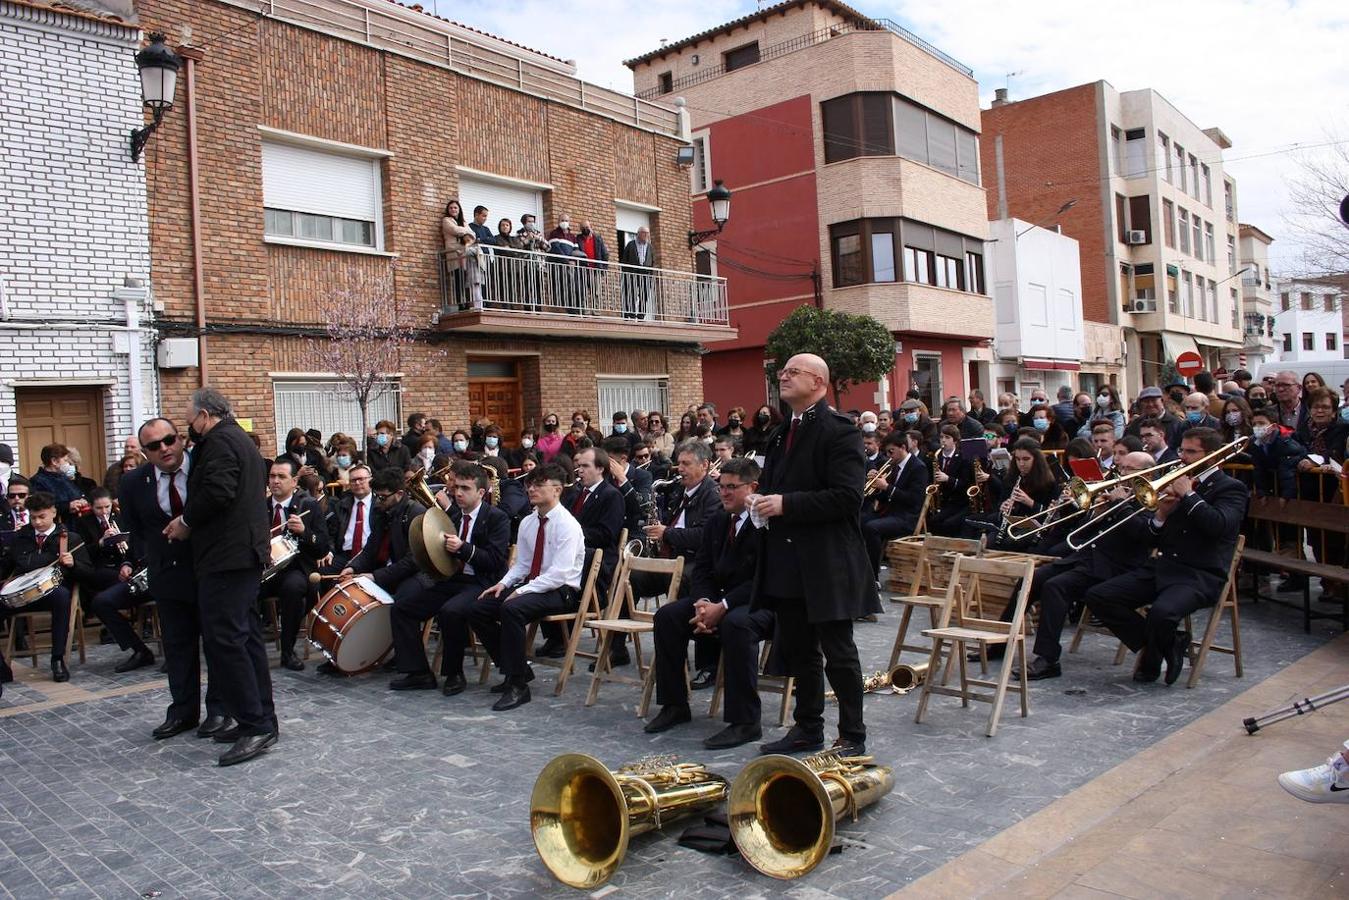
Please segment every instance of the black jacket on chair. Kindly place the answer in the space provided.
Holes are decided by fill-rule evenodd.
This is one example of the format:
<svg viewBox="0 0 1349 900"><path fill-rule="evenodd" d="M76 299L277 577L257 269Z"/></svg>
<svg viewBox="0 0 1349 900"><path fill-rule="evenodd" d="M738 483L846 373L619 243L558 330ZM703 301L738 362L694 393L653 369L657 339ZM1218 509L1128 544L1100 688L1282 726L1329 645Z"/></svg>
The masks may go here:
<svg viewBox="0 0 1349 900"><path fill-rule="evenodd" d="M1194 482L1194 492L1180 500L1160 529L1150 526L1153 542L1160 552L1154 562L1157 581L1197 584L1210 589L1219 589L1226 580L1237 538L1249 505L1249 490L1239 481L1218 470L1201 482Z"/></svg>
<svg viewBox="0 0 1349 900"><path fill-rule="evenodd" d="M669 548L672 556L684 556L687 565L691 563L702 542L702 535L705 524L714 514L722 509L717 482L706 476L690 496L685 497L682 486L678 486L678 491L665 521L668 526L664 533L664 542ZM671 527L677 521L681 510L684 515L684 527Z"/></svg>
<svg viewBox="0 0 1349 900"><path fill-rule="evenodd" d="M299 542L300 553L295 560L307 575L317 570L319 560L326 556L331 548L331 543L320 504L313 498L303 495L297 490L291 497L288 505L282 508L282 527L278 534L289 534ZM309 513L301 519L305 531L297 534L290 532L285 523L290 515L301 515L307 511ZM273 501L269 498L266 502L270 517L270 511Z"/></svg>
<svg viewBox="0 0 1349 900"><path fill-rule="evenodd" d="M418 573L418 566L410 551L408 539L410 525L416 517L426 512L426 508L405 496L389 513L376 510L369 538L362 551L347 564L357 573L370 573L378 587L391 592L405 579ZM385 533L390 534L388 565L380 565L378 561L380 548L383 543Z"/></svg>
<svg viewBox="0 0 1349 900"><path fill-rule="evenodd" d="M483 501L475 513L477 520L472 525L472 532L469 543L453 555L462 562L473 566L475 578L485 587L495 583L507 572L511 541L511 517L502 510ZM452 504L449 514L457 530L461 526L462 513L457 505Z"/></svg>
<svg viewBox="0 0 1349 900"><path fill-rule="evenodd" d="M233 417L226 417L216 424L193 448L189 469L187 498L182 519L192 530L190 538L195 572L198 576L243 569L264 568L270 562L269 529L265 505L266 479L257 448Z"/></svg>
<svg viewBox="0 0 1349 900"><path fill-rule="evenodd" d="M120 510L124 525L131 533L131 555L148 567L151 593L164 597L195 596L195 577L190 543L169 541L161 534L171 518L158 503L158 481L161 472L152 464L146 463L123 476L118 491Z"/></svg>
<svg viewBox="0 0 1349 900"><path fill-rule="evenodd" d="M762 533L747 518L741 525L733 543L728 539L731 516L724 508L717 511L705 524L700 548L694 556L690 574L689 596L696 600L705 598L715 602L724 600L730 609L749 603L751 597L754 573L760 549Z"/></svg>

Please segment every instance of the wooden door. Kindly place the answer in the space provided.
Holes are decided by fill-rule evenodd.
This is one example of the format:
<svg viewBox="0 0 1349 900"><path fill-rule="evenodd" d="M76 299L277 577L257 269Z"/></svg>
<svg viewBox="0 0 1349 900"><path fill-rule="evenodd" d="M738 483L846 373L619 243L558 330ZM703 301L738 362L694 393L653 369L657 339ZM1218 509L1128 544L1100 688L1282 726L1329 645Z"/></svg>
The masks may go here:
<svg viewBox="0 0 1349 900"><path fill-rule="evenodd" d="M77 448L82 458L81 474L101 484L107 467L102 413L103 389L95 387L60 389L15 389L19 436L19 465L23 474L31 475L41 467L41 449L48 444L58 443Z"/></svg>
<svg viewBox="0 0 1349 900"><path fill-rule="evenodd" d="M491 419L501 431L503 445L513 445L518 441L522 425L521 390L517 379L470 379L468 388L470 420L485 416Z"/></svg>

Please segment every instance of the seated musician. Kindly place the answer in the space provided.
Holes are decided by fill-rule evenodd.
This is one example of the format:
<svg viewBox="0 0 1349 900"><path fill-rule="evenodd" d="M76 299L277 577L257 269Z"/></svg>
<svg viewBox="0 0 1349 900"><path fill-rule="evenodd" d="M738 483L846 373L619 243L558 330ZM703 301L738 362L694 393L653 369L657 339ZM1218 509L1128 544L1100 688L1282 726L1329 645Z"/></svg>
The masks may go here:
<svg viewBox="0 0 1349 900"><path fill-rule="evenodd" d="M526 481L534 511L522 522L518 535L516 561L498 582L481 593L471 612L472 629L503 674L499 698L492 708L495 712L512 709L530 701L529 682L535 677L526 657L526 635L529 623L547 615L575 612L579 604L586 543L581 526L560 501L564 483L571 480L565 469L551 462L536 469Z"/></svg>
<svg viewBox="0 0 1349 900"><path fill-rule="evenodd" d="M691 720L685 671L688 643L695 634L717 634L724 660L725 728L703 742L708 749L727 749L761 738L761 711L757 688L759 641L772 634L775 618L771 609L751 610L749 601L761 533L749 520L746 498L756 490L760 467L751 457L727 461L720 472L719 487L722 508L707 521L689 578L690 590L686 596L662 605L655 614L654 629L656 690L660 711L643 729L648 733L658 733Z"/></svg>
<svg viewBox="0 0 1349 900"><path fill-rule="evenodd" d="M1091 426L1090 441L1103 472L1107 473L1114 467L1114 447L1116 440L1114 425L1107 421L1099 421Z"/></svg>
<svg viewBox="0 0 1349 900"><path fill-rule="evenodd" d="M880 444L883 437L878 431L874 431L863 433L864 467L869 476L884 463L885 457L881 450Z"/></svg>
<svg viewBox="0 0 1349 900"><path fill-rule="evenodd" d="M463 565L458 574L439 580L417 594L396 599L390 614L396 666L402 676L389 683L392 690L435 689L437 681L428 664L422 641L422 625L434 614L439 624L442 646L441 674L445 676L443 692L448 697L464 691L463 656L468 642L469 614L480 593L504 574L509 556L511 524L507 513L485 502L490 479L482 466L462 461L454 464L452 476L452 504L443 490L436 495L436 503L446 506L456 530L444 534L444 548Z"/></svg>
<svg viewBox="0 0 1349 900"><path fill-rule="evenodd" d="M71 622L71 585L89 576L92 568L87 550L78 536L57 524L57 503L51 494L41 491L33 491L25 502L30 523L17 530L9 549L14 578L51 565L59 566L66 581L40 599L21 608L27 612L50 612L52 633L51 666L54 682L64 682L70 678L65 658ZM11 671L6 661L0 655L0 684L13 680ZM0 603L0 625L16 611Z"/></svg>
<svg viewBox="0 0 1349 900"><path fill-rule="evenodd" d="M1138 435L1142 441L1145 449L1151 454L1158 465L1176 461L1179 457L1177 450L1168 444L1168 437L1166 425L1158 418L1148 417L1142 420L1139 426Z"/></svg>
<svg viewBox="0 0 1349 900"><path fill-rule="evenodd" d="M959 451L960 430L953 425L943 425L940 430L940 449L935 457L931 483L938 485L939 502L934 498L937 509L929 508L927 520L927 530L932 533L947 536L956 536L960 534L968 507L967 489L973 482L973 469L972 462L965 460ZM958 401L951 401L947 408L954 408ZM971 422L976 421L967 415L963 421ZM980 426L980 439L984 433Z"/></svg>
<svg viewBox="0 0 1349 900"><path fill-rule="evenodd" d="M646 505L651 495L653 479L648 469L639 467L629 452L629 443L622 436L614 435L605 439L601 446L610 458L609 475L614 485L624 497L625 507L625 522L631 538L637 536ZM645 461L650 461L650 451L639 445L636 453L643 456Z"/></svg>
<svg viewBox="0 0 1349 900"><path fill-rule="evenodd" d="M344 578L356 574L369 574L377 586L398 599L404 596L414 596L433 584L431 577L420 571L410 549L408 537L411 523L418 516L426 512L426 508L408 496L403 472L395 466L374 472L371 481L376 510L369 540L340 573Z"/></svg>
<svg viewBox="0 0 1349 900"><path fill-rule="evenodd" d="M981 534L989 535L989 547L993 549L1029 552L1038 543L1039 535L1019 540L1011 533L1012 523L1046 509L1061 492L1037 439L1027 437L1017 438L1011 448L1012 464L1007 474L1001 477L995 476L985 483L984 489L996 491L993 515L981 520L975 517L967 518L966 537L977 537Z"/></svg>
<svg viewBox="0 0 1349 900"><path fill-rule="evenodd" d="M268 514L274 538L285 530L299 543L299 554L282 570L271 576L259 589L262 596L277 595L279 606L281 666L294 672L304 670L304 664L293 649L301 622L316 598L316 594L309 581L310 574L318 570L320 561L329 554L329 536L324 525L322 509L316 501L297 490L300 465L290 454L276 458L270 465L268 481Z"/></svg>
<svg viewBox="0 0 1349 900"><path fill-rule="evenodd" d="M369 541L373 524L374 512L371 488L372 471L365 463L355 463L348 469L347 488L335 502L330 505L330 512L327 518L328 534L331 551L320 571L326 574L336 574L346 567L353 558L359 554Z"/></svg>
<svg viewBox="0 0 1349 900"><path fill-rule="evenodd" d="M873 572L878 578L884 544L894 538L911 534L916 528L925 498L926 488L929 482L928 470L920 455L910 451L912 445L906 433L895 431L886 437L883 447L893 466L884 485L872 494L878 513L863 524L863 532Z"/></svg>
<svg viewBox="0 0 1349 900"><path fill-rule="evenodd" d="M510 476L505 460L499 457L485 456L475 461L478 465L486 470L489 481L489 493L486 501L506 513L511 524L512 543L520 521L528 514L530 508L522 479Z"/></svg>
<svg viewBox="0 0 1349 900"><path fill-rule="evenodd" d="M1177 629L1183 619L1198 609L1215 605L1225 585L1238 533L1245 517L1250 495L1244 485L1215 466L1191 476L1175 476L1163 489L1160 503L1149 520L1149 544L1160 552L1145 564L1090 588L1085 597L1087 606L1130 649L1142 653L1133 677L1136 682L1155 682L1165 662L1167 685L1178 680L1192 636ZM1183 464L1195 463L1223 446L1221 436L1211 429L1196 427L1183 434L1179 454ZM1136 608L1152 604L1144 617Z"/></svg>
<svg viewBox="0 0 1349 900"><path fill-rule="evenodd" d="M713 461L719 470L720 465L736 456L740 449L740 443L736 438L730 435L718 435L713 442Z"/></svg>
<svg viewBox="0 0 1349 900"><path fill-rule="evenodd" d="M132 655L115 666L114 672L125 673L154 663L155 656L121 611L133 609L152 598L146 593L133 593L129 580L142 563L134 558L129 542L111 542L104 539L119 532L119 526L113 521L111 496L105 488L98 488L90 493L91 512L77 520L76 527L89 551L94 570L93 577L82 586L82 590L92 590L91 610L122 649L132 651Z"/></svg>
<svg viewBox="0 0 1349 900"><path fill-rule="evenodd" d="M92 599L101 591L120 582L120 571L126 559L128 544L125 538L120 542L104 541L109 537L119 533L120 529L114 520L112 494L107 488L97 487L89 492L90 509L73 521L72 531L78 535L88 550L91 564L91 574L80 584L82 595L87 595L83 605L90 609Z"/></svg>

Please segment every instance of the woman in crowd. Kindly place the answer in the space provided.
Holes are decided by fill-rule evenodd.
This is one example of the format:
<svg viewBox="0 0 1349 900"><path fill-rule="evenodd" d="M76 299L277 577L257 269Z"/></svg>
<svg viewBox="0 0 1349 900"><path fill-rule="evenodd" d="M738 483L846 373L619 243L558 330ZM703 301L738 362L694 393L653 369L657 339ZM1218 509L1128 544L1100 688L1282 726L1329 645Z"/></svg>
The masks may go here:
<svg viewBox="0 0 1349 900"><path fill-rule="evenodd" d="M345 487L349 482L349 470L360 462L355 442L343 435L341 440L336 440L332 442L333 453L330 459L331 480L339 483Z"/></svg>
<svg viewBox="0 0 1349 900"><path fill-rule="evenodd" d="M537 447L544 462L551 462L561 447L563 436L559 429L559 418L556 413L548 412L543 419L543 433L538 438Z"/></svg>
<svg viewBox="0 0 1349 900"><path fill-rule="evenodd" d="M1268 402L1268 398L1266 388L1260 384L1252 384L1247 391L1246 399L1253 412L1265 406Z"/></svg>
<svg viewBox="0 0 1349 900"><path fill-rule="evenodd" d="M652 411L648 415L648 429L644 435L644 440L650 442L655 449L664 456L669 456L673 451L675 444L674 436L669 433L667 420L662 412Z"/></svg>
<svg viewBox="0 0 1349 900"><path fill-rule="evenodd" d="M463 429L454 429L451 433L451 443L452 451L446 459L446 464L456 460L470 461L478 458L478 453L471 448L471 441L469 432Z"/></svg>
<svg viewBox="0 0 1349 900"><path fill-rule="evenodd" d="M748 432L743 425L747 413L743 407L737 406L730 409L727 414L727 424L715 432L717 436L726 436L734 438L739 445L743 447Z"/></svg>
<svg viewBox="0 0 1349 900"><path fill-rule="evenodd" d="M538 443L539 437L535 430L528 428L521 431L518 447L509 447L499 451L500 455L506 462L510 469L517 470L522 468L524 458L535 452L534 449Z"/></svg>
<svg viewBox="0 0 1349 900"><path fill-rule="evenodd" d="M695 437L695 417L693 413L687 411L680 417L680 425L678 430L673 437L674 444L677 445L688 439Z"/></svg>
<svg viewBox="0 0 1349 900"><path fill-rule="evenodd" d="M1123 436L1126 423L1126 416L1117 391L1112 385L1104 384L1096 390L1095 403L1087 420L1077 431L1077 437L1090 438L1091 427L1096 421L1107 420L1114 426L1116 438Z"/></svg>
<svg viewBox="0 0 1349 900"><path fill-rule="evenodd" d="M1221 426L1224 442L1229 443L1241 437L1248 437L1252 434L1251 423L1252 410L1246 401L1239 397L1232 397L1224 401L1222 409L1222 422Z"/></svg>
<svg viewBox="0 0 1349 900"><path fill-rule="evenodd" d="M461 205L457 199L450 199L447 204L442 219L442 235L447 273L451 280L452 300L460 309L467 308L469 299L468 282L465 263L467 248L476 241L473 231L467 227Z"/></svg>
<svg viewBox="0 0 1349 900"><path fill-rule="evenodd" d="M1047 450L1063 450L1067 445L1069 437L1063 427L1059 424L1052 408L1046 404L1038 404L1031 407L1030 412L1030 419L1031 425L1039 434L1041 438L1041 448Z"/></svg>
<svg viewBox="0 0 1349 900"><path fill-rule="evenodd" d="M285 439L285 451L300 467L300 474L304 474L306 467L326 481L329 477L329 470L328 463L320 450L310 446L308 438L303 429L297 427L289 430Z"/></svg>
<svg viewBox="0 0 1349 900"><path fill-rule="evenodd" d="M777 410L766 403L757 409L750 426L747 430L744 445L744 454L749 455L757 455L766 453L766 445L768 436L781 421L781 417Z"/></svg>
<svg viewBox="0 0 1349 900"><path fill-rule="evenodd" d="M1302 392L1304 397L1316 390L1327 388L1324 378L1319 373L1310 371L1303 376L1301 383L1302 385Z"/></svg>

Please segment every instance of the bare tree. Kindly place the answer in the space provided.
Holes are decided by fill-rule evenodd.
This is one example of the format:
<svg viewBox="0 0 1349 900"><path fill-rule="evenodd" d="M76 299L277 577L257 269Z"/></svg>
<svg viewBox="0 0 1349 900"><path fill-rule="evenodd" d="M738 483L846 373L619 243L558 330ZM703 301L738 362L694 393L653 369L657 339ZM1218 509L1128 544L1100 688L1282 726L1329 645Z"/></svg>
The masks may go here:
<svg viewBox="0 0 1349 900"><path fill-rule="evenodd" d="M1340 220L1339 205L1349 191L1349 140L1328 133L1329 147L1300 154L1295 160L1296 172L1287 180L1291 210L1285 217L1290 229L1299 236L1303 245L1303 268L1307 274L1329 274L1349 272L1349 228Z"/></svg>

